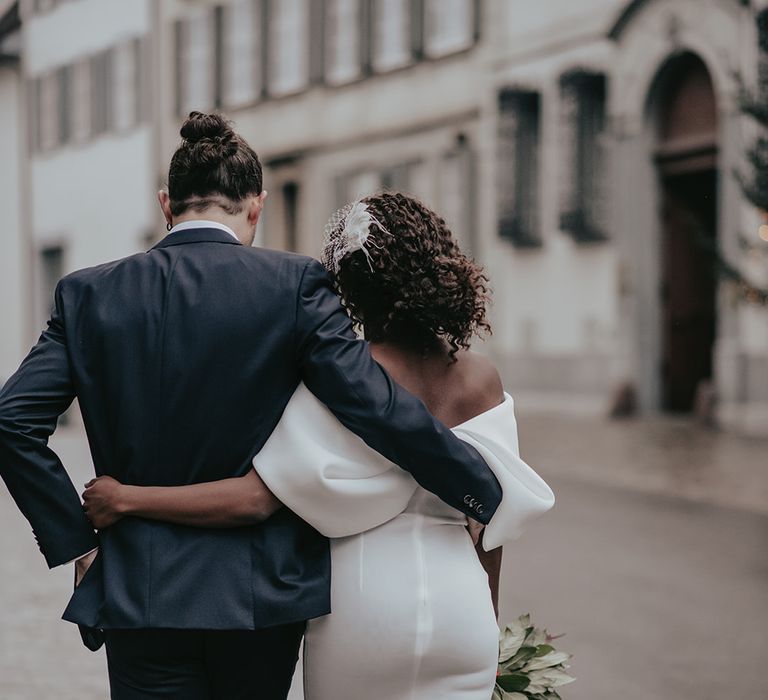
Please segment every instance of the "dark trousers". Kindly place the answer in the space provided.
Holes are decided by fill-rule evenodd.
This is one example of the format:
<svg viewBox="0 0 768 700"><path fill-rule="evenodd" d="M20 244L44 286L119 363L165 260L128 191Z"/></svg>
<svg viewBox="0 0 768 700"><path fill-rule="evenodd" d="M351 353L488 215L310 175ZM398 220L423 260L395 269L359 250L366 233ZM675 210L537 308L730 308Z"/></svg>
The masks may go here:
<svg viewBox="0 0 768 700"><path fill-rule="evenodd" d="M176 630L155 629L106 631L106 648L112 700L141 700L155 698L182 700L285 700L290 687L305 626L304 622L295 624L253 631Z"/></svg>

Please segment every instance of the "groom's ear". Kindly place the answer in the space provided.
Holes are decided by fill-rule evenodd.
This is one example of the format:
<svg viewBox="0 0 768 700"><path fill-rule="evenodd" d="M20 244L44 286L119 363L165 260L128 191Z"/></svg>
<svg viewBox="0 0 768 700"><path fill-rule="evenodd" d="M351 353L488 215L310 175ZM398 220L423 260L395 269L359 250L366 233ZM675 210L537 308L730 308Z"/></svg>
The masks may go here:
<svg viewBox="0 0 768 700"><path fill-rule="evenodd" d="M250 225L254 226L257 224L265 203L268 193L265 189L260 194L252 198L249 204L248 211L248 221Z"/></svg>
<svg viewBox="0 0 768 700"><path fill-rule="evenodd" d="M159 204L162 211L167 224L172 224L172 215L170 203L170 197L168 192L164 190L160 190L157 194Z"/></svg>

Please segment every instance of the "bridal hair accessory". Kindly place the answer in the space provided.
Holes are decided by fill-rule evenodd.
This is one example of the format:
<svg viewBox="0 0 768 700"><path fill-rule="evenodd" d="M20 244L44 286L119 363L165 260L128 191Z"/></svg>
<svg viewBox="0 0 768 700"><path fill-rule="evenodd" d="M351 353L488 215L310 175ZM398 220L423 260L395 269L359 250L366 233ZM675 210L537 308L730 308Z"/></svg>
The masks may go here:
<svg viewBox="0 0 768 700"><path fill-rule="evenodd" d="M389 234L387 230L370 212L366 204L360 200L346 205L332 215L325 227L325 239L321 259L325 268L337 275L339 271L341 261L349 254L358 250L362 250L372 271L373 269L369 250L369 246L380 247L370 239L371 226L376 225L382 233Z"/></svg>

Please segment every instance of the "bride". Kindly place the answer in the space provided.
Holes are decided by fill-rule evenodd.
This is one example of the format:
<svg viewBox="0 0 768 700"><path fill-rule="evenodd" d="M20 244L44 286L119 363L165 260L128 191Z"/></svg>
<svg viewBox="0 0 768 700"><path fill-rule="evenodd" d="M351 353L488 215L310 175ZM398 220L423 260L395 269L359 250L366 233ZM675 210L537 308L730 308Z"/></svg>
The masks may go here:
<svg viewBox="0 0 768 700"><path fill-rule="evenodd" d="M504 393L497 370L487 359L468 350L472 336L490 330L486 316L489 294L483 270L463 254L442 218L418 201L398 192L367 197L340 210L327 226L323 260L350 315L363 330L375 358L397 382L421 399L435 416L481 452L501 483L504 500L483 533L474 524L468 533L466 517L417 485L411 476L375 452L339 422L303 385L297 389L268 443L254 459L255 470L243 477L182 487L134 487L104 476L89 482L83 495L86 512L99 530L124 517L140 517L208 527L232 527L254 523L280 507L288 507L331 540L332 562L331 614L308 622L304 648L305 698L313 700L489 700L496 676L498 630L489 583L496 590L501 545L517 537L530 519L550 509L555 500L549 487L519 457L512 397ZM267 505L255 496L264 492L262 479L274 495ZM476 552L472 536L481 540Z"/></svg>

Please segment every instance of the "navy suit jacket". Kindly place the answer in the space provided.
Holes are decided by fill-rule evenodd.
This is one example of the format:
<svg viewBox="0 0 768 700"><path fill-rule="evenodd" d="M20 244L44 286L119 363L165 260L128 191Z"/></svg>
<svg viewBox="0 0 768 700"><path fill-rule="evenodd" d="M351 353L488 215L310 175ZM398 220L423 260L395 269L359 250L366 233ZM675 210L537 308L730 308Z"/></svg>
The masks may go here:
<svg viewBox="0 0 768 700"><path fill-rule="evenodd" d="M329 612L329 550L327 540L285 508L260 525L228 529L193 528L130 517L96 535L83 513L79 497L59 459L46 444L59 416L78 397L96 472L134 485L182 485L244 475L274 428L300 380L345 424L375 449L410 472L420 484L463 512L487 523L501 499L499 484L481 457L430 415L421 402L396 384L370 356L366 342L358 340L321 264L308 257L241 245L223 230L203 228L172 233L148 252L68 275L57 285L52 319L35 347L0 393L0 474L32 527L49 567L65 563L100 545L100 554L71 599L64 618L92 628L252 629L312 618ZM470 510L466 502L478 503L482 513Z"/></svg>

